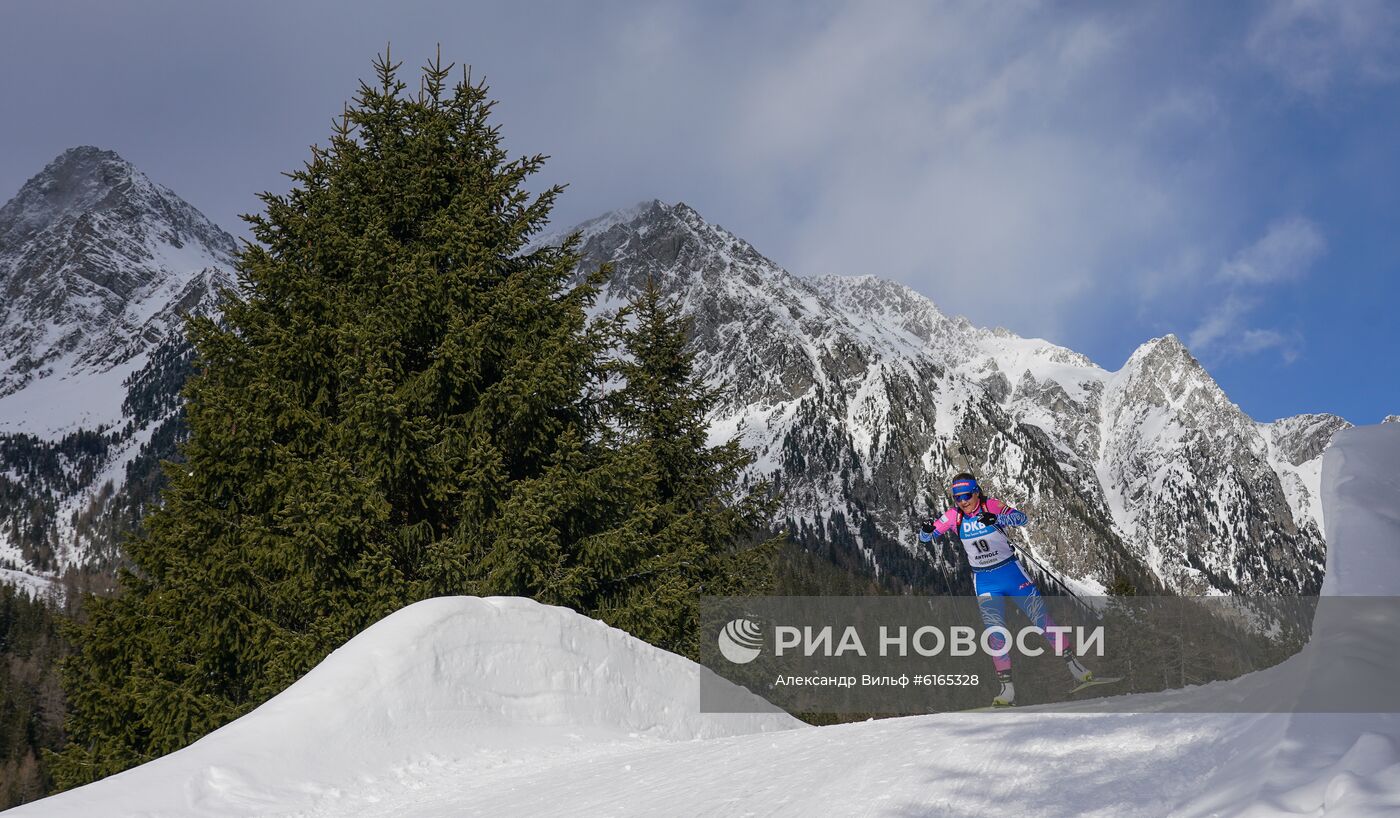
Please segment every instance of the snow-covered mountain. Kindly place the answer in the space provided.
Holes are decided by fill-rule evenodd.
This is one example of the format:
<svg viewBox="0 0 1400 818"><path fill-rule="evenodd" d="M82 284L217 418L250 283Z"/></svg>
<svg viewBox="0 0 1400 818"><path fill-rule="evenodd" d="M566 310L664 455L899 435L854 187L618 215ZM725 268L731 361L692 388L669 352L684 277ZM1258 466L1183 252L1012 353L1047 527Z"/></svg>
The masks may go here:
<svg viewBox="0 0 1400 818"><path fill-rule="evenodd" d="M842 565L874 571L892 586L965 591L967 578L950 546L931 556L913 547L911 523L939 503L949 475L970 468L993 490L1029 510L1037 522L1022 533L1026 551L1072 589L1095 593L1122 579L1146 592L1162 586L1189 591L1309 591L1320 582L1323 551L1317 484L1321 449L1345 422L1337 418L1256 424L1234 406L1174 336L1148 341L1115 373L1070 350L944 315L930 300L902 285L870 276L801 278L782 270L747 243L686 207L653 201L582 224L584 266L613 265L602 308L628 301L650 275L693 317L701 373L729 389L712 422L716 439L739 432L758 456L751 475L771 478L786 497L784 515L798 540ZM175 334L182 313L211 307L214 289L231 284L233 240L190 206L110 152L77 147L55 160L0 211L0 288L7 293L0 336L0 477L12 487L0 512L0 568L51 577L66 566L114 559L118 528L108 517L134 518L143 500L123 495L123 486L153 484L157 460L172 451L179 390L190 350Z"/></svg>
<svg viewBox="0 0 1400 818"><path fill-rule="evenodd" d="M218 286L229 286L235 240L167 188L154 183L117 154L88 146L67 150L33 178L0 211L0 289L5 296L0 316L0 429L50 436L79 427L115 426L122 421L123 380L145 364L149 352L181 327L182 314L207 301Z"/></svg>
<svg viewBox="0 0 1400 818"><path fill-rule="evenodd" d="M1394 655L1398 636L1391 620L1339 621L1282 664L1235 679L1180 690L986 713L946 713L809 728L782 714L699 712L700 667L572 612L519 599L442 598L407 607L373 626L264 706L180 751L93 784L21 806L9 814L24 816L317 816L600 815L891 815L1199 816L1372 818L1400 811L1400 716L1393 712L1338 712L1337 678L1371 676L1378 652ZM1322 486L1331 545L1323 597L1395 595L1400 574L1400 520L1388 513L1400 488L1400 430L1386 425L1345 431L1327 455ZM1309 701L1331 701L1331 710L1308 710ZM1219 712L1230 701L1243 703L1240 712Z"/></svg>
<svg viewBox="0 0 1400 818"><path fill-rule="evenodd" d="M786 495L786 515L800 539L855 548L874 568L912 582L955 585L959 558L945 550L930 566L912 550L911 522L939 503L944 484L958 469L972 469L993 490L1029 511L1037 522L1022 535L1030 553L1073 587L1098 593L1121 577L1146 591L1158 584L1189 592L1315 592L1321 580L1324 554L1316 476L1321 450L1345 421L1316 415L1259 425L1237 408L1174 335L1148 341L1115 373L1070 350L944 315L931 301L906 287L871 276L802 278L782 270L737 236L705 221L690 207L652 201L579 225L585 268L612 264L604 307L624 303L651 276L693 316L701 372L731 389L713 421L716 437L740 432L759 457L753 472L772 478Z"/></svg>
<svg viewBox="0 0 1400 818"><path fill-rule="evenodd" d="M188 347L182 336L184 314L213 308L219 288L231 286L235 240L170 190L155 183L114 152L80 146L64 152L32 179L0 211L0 416L0 568L51 577L64 567L111 554L121 526L109 519L125 485L150 478L156 459L171 454L169 421L178 410L178 394L188 363ZM128 473L135 462L141 474Z"/></svg>

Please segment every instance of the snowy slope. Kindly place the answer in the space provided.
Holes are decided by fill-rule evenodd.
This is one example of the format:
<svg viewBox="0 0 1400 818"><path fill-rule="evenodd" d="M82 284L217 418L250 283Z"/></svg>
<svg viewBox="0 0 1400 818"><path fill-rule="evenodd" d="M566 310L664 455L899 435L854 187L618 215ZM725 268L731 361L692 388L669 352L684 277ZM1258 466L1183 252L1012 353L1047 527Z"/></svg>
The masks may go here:
<svg viewBox="0 0 1400 818"><path fill-rule="evenodd" d="M1321 471L1324 451L1336 433L1353 425L1338 416L1327 414L1306 414L1278 420L1268 424L1260 424L1260 432L1269 447L1269 462L1276 472L1292 506L1298 510L1300 519L1310 519L1321 530L1325 528L1321 502Z"/></svg>
<svg viewBox="0 0 1400 818"><path fill-rule="evenodd" d="M266 706L181 752L91 786L16 809L18 816L153 815L379 815L436 817L465 815L757 815L1334 816L1385 816L1400 813L1400 718L1392 714L1308 714L1101 713L1091 704L1023 709L1013 713L948 714L800 729L783 716L733 716L723 722L693 712L694 666L566 611L517 600L442 599L410 607L373 627ZM1344 430L1327 452L1321 477L1330 544L1326 596L1400 592L1400 424ZM1234 691L1303 701L1367 658L1354 642L1337 649L1315 642L1282 665L1229 682L1144 698L1143 711L1170 705L1173 698Z"/></svg>

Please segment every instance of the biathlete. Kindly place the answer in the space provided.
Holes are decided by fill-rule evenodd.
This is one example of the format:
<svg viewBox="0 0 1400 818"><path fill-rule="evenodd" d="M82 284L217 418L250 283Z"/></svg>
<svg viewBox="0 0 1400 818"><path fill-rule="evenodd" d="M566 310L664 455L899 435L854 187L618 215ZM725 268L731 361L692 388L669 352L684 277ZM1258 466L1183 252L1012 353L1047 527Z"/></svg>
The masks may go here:
<svg viewBox="0 0 1400 818"><path fill-rule="evenodd" d="M1040 628L1057 655L1063 656L1070 674L1080 683L1092 680L1092 673L1071 655L1068 636L1064 632L1048 630L1053 624L1035 584L1022 569L1012 544L1001 528L1008 526L1022 526L1028 522L1027 515L995 498L984 497L973 475L963 472L954 478L950 487L955 506L937 518L928 517L921 523L919 541L927 544L952 532L962 544L971 568L984 629L999 628L1004 630L988 636L987 643L994 653L993 659L1001 689L992 702L993 707L1014 705L1015 694L1011 671L1010 647L1002 633L1008 632L1005 621L1005 598L1011 597L1036 627Z"/></svg>

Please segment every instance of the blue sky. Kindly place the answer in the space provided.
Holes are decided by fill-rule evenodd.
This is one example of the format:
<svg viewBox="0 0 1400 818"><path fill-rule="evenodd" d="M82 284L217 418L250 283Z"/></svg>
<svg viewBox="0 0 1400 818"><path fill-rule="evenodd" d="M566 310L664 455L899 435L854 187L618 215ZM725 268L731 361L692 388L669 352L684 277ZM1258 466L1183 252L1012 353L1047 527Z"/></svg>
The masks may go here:
<svg viewBox="0 0 1400 818"><path fill-rule="evenodd" d="M1149 338L1176 332L1242 408L1258 420L1325 410L1365 425L1400 411L1400 333L1390 315L1400 293L1400 5L1374 0L1213 4L989 3L278 3L72 2L8 0L0 12L0 200L68 146L89 143L117 151L235 233L261 190L285 191L283 172L301 165L387 42L411 70L441 46L444 59L469 64L490 83L503 133L513 151L552 156L538 183L569 183L555 220L567 225L643 199L685 201L796 274L874 274L908 283L951 313L1070 346L1112 370Z"/></svg>

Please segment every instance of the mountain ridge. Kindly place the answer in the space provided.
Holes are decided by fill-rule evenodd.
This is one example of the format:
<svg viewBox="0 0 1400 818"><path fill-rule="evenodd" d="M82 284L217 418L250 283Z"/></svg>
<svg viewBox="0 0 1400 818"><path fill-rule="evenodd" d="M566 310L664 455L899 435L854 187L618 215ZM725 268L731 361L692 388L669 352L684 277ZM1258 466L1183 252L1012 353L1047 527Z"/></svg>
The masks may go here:
<svg viewBox="0 0 1400 818"><path fill-rule="evenodd" d="M842 565L860 567L904 590L967 591L961 556L947 546L928 553L913 545L912 521L939 506L945 481L954 471L973 469L990 488L1032 512L1036 524L1020 533L1022 550L1068 589L1098 594L1122 578L1146 592L1159 588L1196 592L1307 591L1321 582L1322 520L1316 493L1321 450L1346 421L1285 419L1257 424L1237 408L1174 334L1144 341L1119 370L1109 371L1074 350L944 314L933 301L905 285L874 276L793 276L725 227L709 223L692 207L651 199L535 239L532 248L578 234L583 269L612 264L596 310L620 308L651 277L692 319L697 372L727 389L711 420L714 441L738 434L757 457L746 479L770 479L785 495L781 518L800 543ZM92 426L127 430L98 474L122 484L121 463L131 464L150 440L171 438L175 398L159 391L190 359L176 339L126 332L135 354L103 373L81 360L65 373L49 372L47 383L104 393L116 408ZM69 204L104 200L80 184L60 197L53 167L94 167L139 192L159 188L114 153L81 147L52 162L22 206L6 203L0 224L29 241L44 234L33 217L43 193L63 200L49 209L57 224L72 225ZM153 314L174 319L192 309L211 309L215 290L233 280L218 267L206 268L147 304ZM1187 510L1205 499L1191 487L1207 479L1228 502L1207 521ZM17 391L0 398L0 432L56 433L14 423ZM207 255L231 262L232 239L220 230ZM57 399L28 384L31 411L46 409ZM1262 549L1231 550L1226 536L1259 537ZM163 408L142 414L130 406L133 389ZM146 228L189 247L197 233ZM172 192L133 221L176 208ZM1172 526L1192 532L1186 545L1172 544ZM1143 500L1149 488L1171 496L1163 505ZM81 560L84 547L72 547L63 559ZM95 502L101 486L88 486L85 503ZM1223 429L1230 434L1211 447L1211 435ZM1220 450L1233 462L1218 468ZM93 389L102 377L121 379ZM91 223L115 230L121 222Z"/></svg>
<svg viewBox="0 0 1400 818"><path fill-rule="evenodd" d="M1235 406L1174 334L1144 341L1118 371L1109 372L1076 351L947 316L933 302L903 285L874 277L795 277L719 226L708 225L691 207L651 201L583 223L579 232L584 269L608 262L616 272L602 299L608 307L624 302L647 276L655 279L694 320L698 368L709 380L731 384L733 398L715 414L717 435L739 432L758 456L754 471L779 483L788 497L784 511L792 528L848 541L877 572L890 567L916 584L929 579L911 565L928 560L911 543L912 521L934 509L948 475L967 468L1033 513L1039 525L1023 533L1023 547L1080 590L1101 592L1127 570L1131 579L1187 592L1306 592L1320 585L1324 551L1315 499L1297 510L1289 501L1310 496L1305 480L1286 491L1282 484L1292 463L1272 458L1267 432ZM956 584L959 558L946 552L934 557L945 584ZM1251 538L1258 546L1232 546L1234 537ZM1157 503L1146 493L1155 486L1167 499Z"/></svg>

